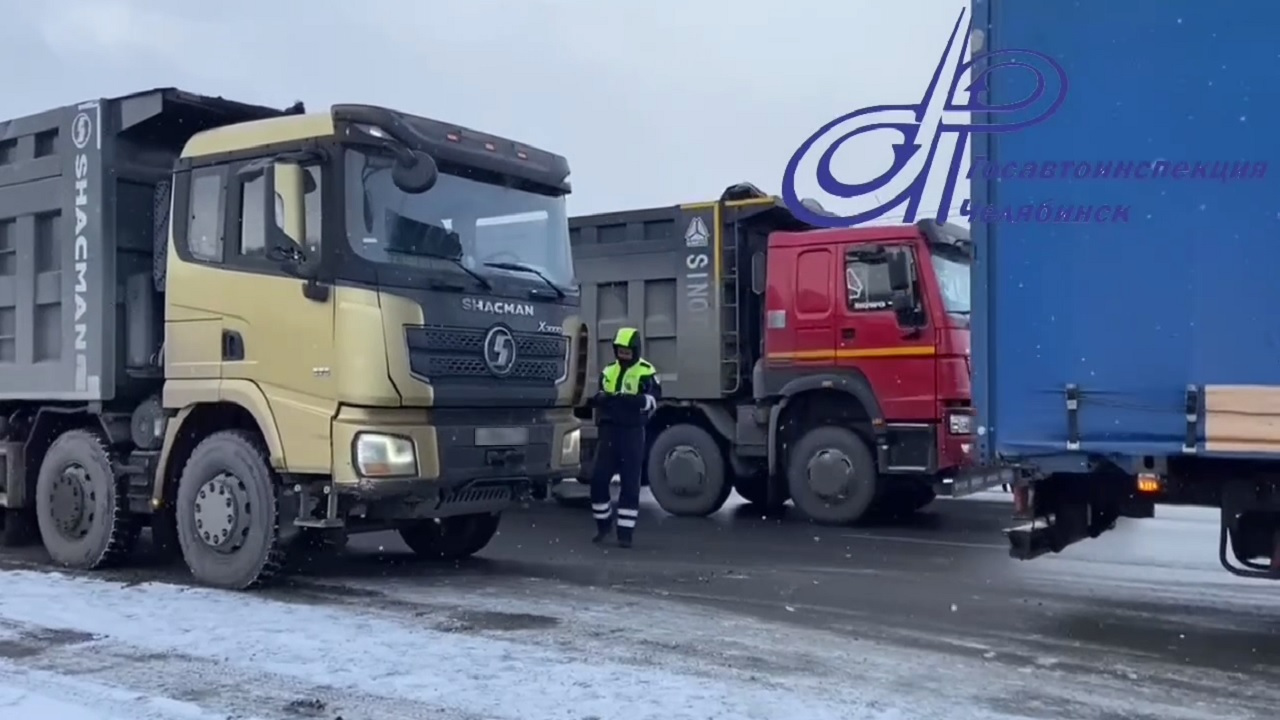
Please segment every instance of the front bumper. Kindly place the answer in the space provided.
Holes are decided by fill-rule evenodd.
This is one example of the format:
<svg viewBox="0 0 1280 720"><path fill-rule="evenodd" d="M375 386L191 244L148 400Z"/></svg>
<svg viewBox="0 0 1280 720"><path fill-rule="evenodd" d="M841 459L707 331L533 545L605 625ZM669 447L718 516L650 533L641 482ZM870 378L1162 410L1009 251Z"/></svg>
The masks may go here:
<svg viewBox="0 0 1280 720"><path fill-rule="evenodd" d="M518 501L535 485L578 474L578 449L565 436L576 432L579 424L570 409L459 409L343 408L333 422L333 480L338 494L351 502L381 504L408 501L433 516L499 511ZM412 441L418 471L414 477L375 478L363 476L357 469L354 448L357 436L366 433L387 435ZM522 443L500 444L502 434L523 434Z"/></svg>

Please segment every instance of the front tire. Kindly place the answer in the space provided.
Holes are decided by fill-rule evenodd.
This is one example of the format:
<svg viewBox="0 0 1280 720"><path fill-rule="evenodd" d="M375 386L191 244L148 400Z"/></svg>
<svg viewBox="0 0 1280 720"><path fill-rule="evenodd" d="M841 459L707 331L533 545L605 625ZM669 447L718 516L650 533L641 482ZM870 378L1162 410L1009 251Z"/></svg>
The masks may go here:
<svg viewBox="0 0 1280 720"><path fill-rule="evenodd" d="M814 522L826 525L841 525L850 524L862 518L876 497L877 475L875 463L868 445L852 430L835 426L822 426L811 430L792 446L788 453L787 474L790 493L797 509Z"/></svg>
<svg viewBox="0 0 1280 720"><path fill-rule="evenodd" d="M725 462L720 447L708 432L693 424L676 424L664 430L651 445L646 462L650 490L661 507L671 515L703 517L716 512L722 508L732 491L725 469Z"/></svg>
<svg viewBox="0 0 1280 720"><path fill-rule="evenodd" d="M197 581L213 587L241 590L263 585L280 571L285 561L285 553L279 530L278 493L280 486L261 443L255 435L242 430L229 430L211 434L195 448L181 475L175 508L179 543L186 563Z"/></svg>
<svg viewBox="0 0 1280 720"><path fill-rule="evenodd" d="M102 568L123 562L131 554L137 539L136 519L129 514L124 483L114 475L111 452L105 442L96 434L86 430L71 430L58 437L49 448L40 467L36 489L36 518L43 544L54 562L67 567L86 570Z"/></svg>
<svg viewBox="0 0 1280 720"><path fill-rule="evenodd" d="M407 546L417 555L434 560L459 560L472 556L487 546L497 532L501 518L500 514L482 513L443 518L417 522L399 529L399 534Z"/></svg>

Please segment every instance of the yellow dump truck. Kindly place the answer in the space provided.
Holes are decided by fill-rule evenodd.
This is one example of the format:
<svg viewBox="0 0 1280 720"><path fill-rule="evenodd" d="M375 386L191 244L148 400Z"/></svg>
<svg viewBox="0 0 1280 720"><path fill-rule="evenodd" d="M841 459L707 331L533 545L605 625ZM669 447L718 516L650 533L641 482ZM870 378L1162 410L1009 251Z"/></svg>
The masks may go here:
<svg viewBox="0 0 1280 720"><path fill-rule="evenodd" d="M167 88L65 107L0 123L0 500L7 544L39 536L55 563L88 570L127 561L143 528L149 527L157 545L178 550L198 582L243 590L279 574L293 549L363 531L395 528L416 553L448 560L481 550L495 534L501 514L532 491L579 471L579 430L571 411L585 388L585 329L580 322L565 208L569 169L565 158L507 139L377 106L341 105L316 113L260 107Z"/></svg>

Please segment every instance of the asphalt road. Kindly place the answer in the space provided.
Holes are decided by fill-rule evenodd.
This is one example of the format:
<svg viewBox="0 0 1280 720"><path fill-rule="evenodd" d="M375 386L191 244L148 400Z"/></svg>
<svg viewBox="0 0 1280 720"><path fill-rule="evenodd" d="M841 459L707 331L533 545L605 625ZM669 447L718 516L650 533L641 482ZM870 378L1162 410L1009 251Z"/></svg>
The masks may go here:
<svg viewBox="0 0 1280 720"><path fill-rule="evenodd" d="M315 602L329 603L349 589L352 603L376 602L379 585L492 589L540 580L662 598L853 638L925 650L1043 677L1051 673L1060 685L1103 675L1155 697L1166 691L1213 709L1231 707L1238 717L1269 717L1280 704L1280 584L1236 578L1220 568L1216 560L1217 518L1212 510L1160 507L1155 519L1121 521L1120 528L1059 555L1022 563L1009 558L1001 534L1011 507L1001 495L936 503L908 521L849 528L817 527L790 515L766 518L751 506L736 505L707 520L667 517L646 497L634 549L592 546L590 511L565 509L547 501L508 515L496 540L474 560L444 567L417 561L393 532L356 536L343 554L306 569L295 584L270 593L298 601L311 584ZM182 578L181 569L152 567L127 572L137 579ZM35 551L9 552L0 563L30 562ZM1070 707L1056 707L1046 717L1082 716ZM1026 699L1010 698L1011 707Z"/></svg>
<svg viewBox="0 0 1280 720"><path fill-rule="evenodd" d="M1112 673L1146 685L1164 685L1215 704L1229 697L1252 707L1280 707L1280 584L1233 577L1217 564L1217 511L1196 508L1160 507L1152 520L1128 520L1101 538L1079 544L1058 555L1021 563L1009 558L1002 535L1011 507L1002 496L985 495L977 499L939 501L908 521L852 528L817 527L794 517L764 518L751 506L737 504L708 519L673 518L646 499L634 549L598 548L588 541L594 530L589 513L541 503L506 519L501 533L478 560L455 570L463 575L533 577L675 599L842 634L982 658L1021 669L1085 674ZM355 537L346 558L321 573L382 573L409 552L392 533Z"/></svg>

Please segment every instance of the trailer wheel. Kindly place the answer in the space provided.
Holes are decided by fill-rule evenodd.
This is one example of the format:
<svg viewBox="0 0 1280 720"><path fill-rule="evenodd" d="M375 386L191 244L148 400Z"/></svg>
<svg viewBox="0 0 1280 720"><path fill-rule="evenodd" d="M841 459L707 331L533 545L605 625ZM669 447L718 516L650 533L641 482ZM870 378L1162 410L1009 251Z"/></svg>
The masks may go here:
<svg viewBox="0 0 1280 720"><path fill-rule="evenodd" d="M658 503L666 512L679 516L707 516L721 509L733 490L725 471L725 462L719 446L708 432L693 424L676 424L664 430L651 445L646 463L650 489Z"/></svg>
<svg viewBox="0 0 1280 720"><path fill-rule="evenodd" d="M400 528L399 533L406 545L418 556L435 560L460 560L471 556L485 548L496 534L500 523L501 515L496 513L480 513L435 519L418 522Z"/></svg>
<svg viewBox="0 0 1280 720"><path fill-rule="evenodd" d="M849 524L863 517L876 496L877 476L874 460L865 442L854 431L834 426L823 426L811 430L792 446L788 454L787 474L790 493L797 508L807 517L817 523L833 525Z"/></svg>
<svg viewBox="0 0 1280 720"><path fill-rule="evenodd" d="M49 448L40 466L36 489L36 517L43 544L55 563L78 569L95 569L119 563L131 554L137 539L136 519L129 513L124 483L114 473L110 450L99 436L87 430L71 430L58 437Z"/></svg>
<svg viewBox="0 0 1280 720"><path fill-rule="evenodd" d="M278 495L280 487L265 450L255 436L243 430L229 430L214 433L198 444L183 470L179 482L175 508L179 543L186 563L197 581L211 586L229 589L245 589L263 584L279 572L285 562L285 553L279 530Z"/></svg>

